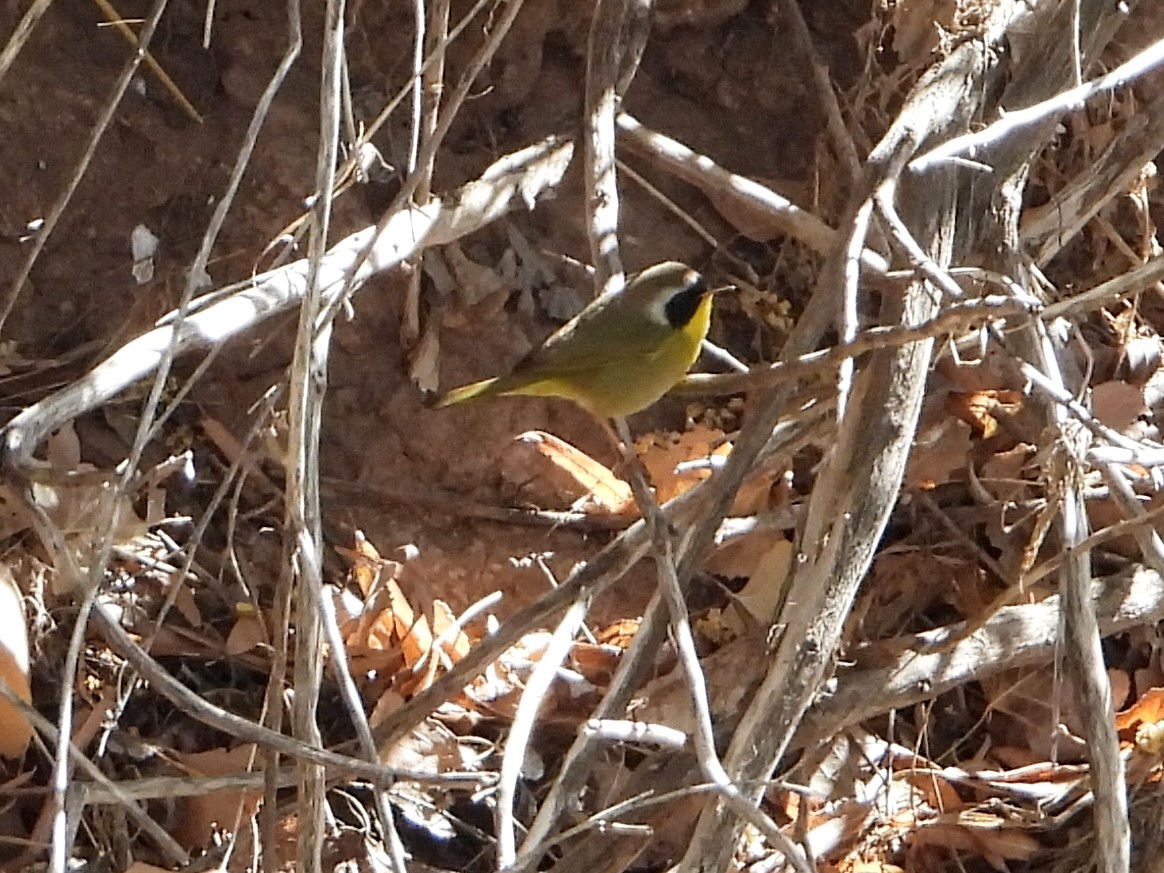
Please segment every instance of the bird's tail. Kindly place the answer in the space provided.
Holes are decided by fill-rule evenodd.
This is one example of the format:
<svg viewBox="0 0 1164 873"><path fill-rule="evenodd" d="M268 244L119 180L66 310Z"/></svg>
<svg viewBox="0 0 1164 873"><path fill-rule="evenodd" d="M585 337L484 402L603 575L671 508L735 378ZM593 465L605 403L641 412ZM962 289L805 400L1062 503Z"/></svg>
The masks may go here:
<svg viewBox="0 0 1164 873"><path fill-rule="evenodd" d="M436 408L442 408L453 405L468 402L483 397L491 396L497 392L496 384L500 381L495 377L453 389L437 402Z"/></svg>

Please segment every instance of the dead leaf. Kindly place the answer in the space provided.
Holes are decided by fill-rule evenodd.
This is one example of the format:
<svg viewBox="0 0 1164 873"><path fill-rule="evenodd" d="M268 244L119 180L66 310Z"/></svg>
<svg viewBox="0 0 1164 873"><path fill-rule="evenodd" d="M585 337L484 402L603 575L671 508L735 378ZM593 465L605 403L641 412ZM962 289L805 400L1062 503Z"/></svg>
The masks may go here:
<svg viewBox="0 0 1164 873"><path fill-rule="evenodd" d="M1003 414L1013 414L1022 402L1022 395L1020 391L991 389L967 393L951 392L947 395L947 407L951 413L966 422L980 438L989 439L997 434L1000 426L998 417Z"/></svg>
<svg viewBox="0 0 1164 873"><path fill-rule="evenodd" d="M53 467L63 471L75 471L81 464L81 448L80 441L75 429L74 423L70 421L54 432L45 441L45 452L46 458Z"/></svg>
<svg viewBox="0 0 1164 873"><path fill-rule="evenodd" d="M889 7L891 11L890 18L893 26L892 49L906 66L918 66L928 63L928 58L938 46L941 30L950 28L957 7L953 0L900 0Z"/></svg>
<svg viewBox="0 0 1164 873"><path fill-rule="evenodd" d="M401 708L406 702L402 695L389 688L377 698L376 703L369 718L369 724L374 727L380 724L389 716Z"/></svg>
<svg viewBox="0 0 1164 873"><path fill-rule="evenodd" d="M628 618L607 626L594 634L598 643L604 645L610 645L622 650L628 648L639 628L641 620Z"/></svg>
<svg viewBox="0 0 1164 873"><path fill-rule="evenodd" d="M907 485L915 487L932 488L937 484L949 481L952 476L965 468L971 451L971 428L963 421L947 417L935 426L919 434L909 458L905 480Z"/></svg>
<svg viewBox="0 0 1164 873"><path fill-rule="evenodd" d="M439 387L440 332L436 320L432 320L426 327L416 347L409 356L409 377L421 392L436 392Z"/></svg>
<svg viewBox="0 0 1164 873"><path fill-rule="evenodd" d="M794 550L791 542L780 536L758 558L743 589L734 596L731 606L725 613L725 619L730 627L738 634L744 634L754 627L768 627L775 617L778 608L783 600ZM746 617L739 614L740 609L747 613Z"/></svg>
<svg viewBox="0 0 1164 873"><path fill-rule="evenodd" d="M576 447L553 435L542 431L529 431L519 435L503 454L500 464L502 477L517 488L523 500L545 509L573 508L580 511L592 510L613 515L624 515L636 512L630 486L604 465Z"/></svg>
<svg viewBox="0 0 1164 873"><path fill-rule="evenodd" d="M456 627L456 616L449 605L438 598L434 603L433 631L435 639L442 639L441 649L448 655L454 663L462 659L468 652L471 646L471 642L464 630ZM453 628L457 629L449 634Z"/></svg>
<svg viewBox="0 0 1164 873"><path fill-rule="evenodd" d="M636 442L636 452L648 473L659 504L664 503L684 493L710 476L710 468L681 470L680 466L706 460L713 455L724 457L730 454L731 446L723 441L725 435L720 431L700 424L681 434L648 433Z"/></svg>
<svg viewBox="0 0 1164 873"><path fill-rule="evenodd" d="M766 670L764 637L753 633L734 639L700 661L706 680L708 702L714 720L738 714ZM643 702L635 711L635 718L645 722L662 724L690 734L695 728L695 718L686 676L682 668L678 667L647 683L638 695Z"/></svg>
<svg viewBox="0 0 1164 873"><path fill-rule="evenodd" d="M113 542L120 545L148 535L148 528L137 514L129 497L121 493L115 475L107 474L95 483L89 478L63 484L32 483L32 497L61 533L78 559L78 568L83 576L88 567L84 562L99 551L98 547L108 524L115 519ZM64 571L52 575L53 594L66 594L82 582ZM88 465L81 464L80 468L85 471Z"/></svg>
<svg viewBox="0 0 1164 873"><path fill-rule="evenodd" d="M425 617L415 612L395 579L387 579L387 586L389 597L389 608L394 623L396 636L400 639L407 668L412 670L433 646L433 636L429 628L429 623Z"/></svg>
<svg viewBox="0 0 1164 873"><path fill-rule="evenodd" d="M236 822L240 830L246 829L249 821L257 812L262 796L261 790L245 791L223 790L196 796L177 798L180 814L175 817L174 838L186 848L192 849L209 845L217 828L235 832ZM227 775L255 769L255 747L250 743L229 750L220 748L198 753L174 753L172 759L189 774L203 776Z"/></svg>
<svg viewBox="0 0 1164 873"><path fill-rule="evenodd" d="M175 598L175 608L191 627L199 628L203 625L202 615L192 590L182 579L179 571L169 575L168 580L170 585L177 586Z"/></svg>
<svg viewBox="0 0 1164 873"><path fill-rule="evenodd" d="M1144 724L1156 724L1164 722L1164 688L1154 687L1146 690L1133 705L1115 715L1115 727L1125 740L1128 733L1137 729Z"/></svg>
<svg viewBox="0 0 1164 873"><path fill-rule="evenodd" d="M227 637L225 644L225 651L231 655L240 655L268 642L266 627L252 607L248 604L236 606L237 618Z"/></svg>
<svg viewBox="0 0 1164 873"><path fill-rule="evenodd" d="M0 678L15 695L28 704L32 702L29 675L30 665L26 617L22 595L8 565L0 562ZM0 697L0 757L21 757L32 739L33 729L23 712L7 699Z"/></svg>
<svg viewBox="0 0 1164 873"><path fill-rule="evenodd" d="M465 306L470 307L491 295L501 292L508 292L509 288L500 275L494 270L470 259L455 241L442 248L442 254L448 267L456 281L456 287Z"/></svg>
<svg viewBox="0 0 1164 873"><path fill-rule="evenodd" d="M596 645L579 642L574 645L571 654L571 664L579 673L596 686L605 688L619 663L623 649L614 645Z"/></svg>
<svg viewBox="0 0 1164 873"><path fill-rule="evenodd" d="M1124 432L1142 416L1149 412L1144 400L1143 389L1121 381L1108 381L1092 387L1092 410L1094 417L1107 426L1119 432Z"/></svg>
<svg viewBox="0 0 1164 873"><path fill-rule="evenodd" d="M552 639L552 634L547 631L536 631L525 635L514 645L508 649L469 686L465 690L462 701L482 712L505 718L513 718L530 676L544 655ZM593 696L595 688L584 676L567 666L561 666L558 670L539 712L539 718L546 719L554 715L565 715L575 722L590 710L594 700L587 700L580 706L580 701Z"/></svg>
<svg viewBox="0 0 1164 873"><path fill-rule="evenodd" d="M1014 827L1005 827L1002 822L993 816L969 812L961 815L944 817L940 820L911 829L905 837L911 848L930 846L951 850L959 850L982 856L995 870L1004 871L1010 869L1006 862L1030 860L1042 847L1033 835Z"/></svg>
<svg viewBox="0 0 1164 873"><path fill-rule="evenodd" d="M1016 502L1024 498L1032 483L1023 478L1023 472L1034 457L1037 451L1035 447L1026 443L1020 443L1010 449L993 454L982 466L978 479L980 484L999 502Z"/></svg>
<svg viewBox="0 0 1164 873"><path fill-rule="evenodd" d="M350 657L397 650L396 624L391 607L391 595L386 580L396 578L402 568L399 563L383 559L361 530L356 530L354 549L337 548L337 552L350 561L349 576L365 599L355 615L344 623L345 640ZM351 614L352 610L345 601L345 612Z"/></svg>

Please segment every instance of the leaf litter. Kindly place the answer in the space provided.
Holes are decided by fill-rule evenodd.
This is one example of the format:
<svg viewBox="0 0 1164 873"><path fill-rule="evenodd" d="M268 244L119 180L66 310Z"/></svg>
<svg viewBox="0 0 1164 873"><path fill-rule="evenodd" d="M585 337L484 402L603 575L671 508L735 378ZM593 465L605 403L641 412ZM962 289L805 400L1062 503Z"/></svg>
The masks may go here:
<svg viewBox="0 0 1164 873"><path fill-rule="evenodd" d="M291 329L274 323L225 348L206 374L179 364L193 387L123 481L141 404L115 399L48 440L28 504L3 494L7 557L0 580L0 676L11 693L0 704L5 862L29 868L47 835L52 738L18 702L52 719L63 694L74 699L74 740L131 799L96 780L68 852L78 860L112 852L117 869L174 868L198 851L240 870L259 851L265 870L291 865L303 810L292 795L293 763L190 714L128 670L123 656L94 625L84 631L76 676L61 685L76 605L90 592L155 659L205 702L281 730L289 696L317 694L323 745L351 754L357 733L341 702L339 671L346 669L373 734L390 729L375 758L401 772L390 786L330 773L328 861L389 865L374 795L383 790L411 864L472 872L496 867L497 775L523 698L553 647L556 610L528 616L640 518L627 467L606 432L559 401L516 399L442 413L426 408L421 394L483 369L503 370L584 302L586 246L580 185L568 176L556 199L425 255L419 268L434 288L416 345L394 344L407 318L395 280L378 277L336 330L321 451L326 481L357 482L367 490L327 493L321 565L343 652L324 645L324 687L296 688L298 618L288 596L286 404L267 392L286 378ZM758 802L819 871L1081 870L1092 852L1089 738L1083 706L1044 639L1002 639L1045 654L962 664L960 647L1057 601L1065 550L1051 524L1062 497L1048 470L1061 437L1040 418L1035 390L984 329L941 338L901 490L814 707L935 648L950 655L954 686L858 689L884 698L861 718L805 723ZM215 141L242 130L276 31L226 3L213 64L179 12L162 64L223 86L199 93L222 104L208 131L186 131L153 100L128 107L121 141L106 142L112 170L143 148L160 159L127 185L98 163L71 208L80 228L59 231L70 251L47 255L7 329L18 348L3 364L13 403L24 407L78 376L55 358L88 338L116 347L174 306L201 219L189 199L214 198L190 169L223 162ZM691 740L697 722L672 640L650 653L635 692L597 719L656 587L653 561L643 559L596 598L539 702L512 815L532 829L581 732L601 738L571 796L542 836L536 868L660 869L682 858L708 799L690 751L669 746L667 728ZM684 2L667 4L625 105L654 126L837 224L850 179L806 61L787 45L788 10ZM797 529L838 434L824 426L761 462L734 495L716 547L694 574L688 597L713 722L726 741L763 681L798 560ZM712 339L752 366L771 363L800 319L822 261L807 244L773 228L769 214L717 189L705 196L632 151L626 159L668 198L625 192L622 246L632 264L679 257L745 290L718 305ZM1159 258L1155 167L1148 157L1086 209L1074 187L1129 139L1160 86L1152 79L1067 116L1030 169L1021 223L1050 304ZM590 12L551 3L524 10L438 157L435 190L449 189L565 118L573 118ZM830 68L842 126L862 155L880 138L911 87L997 5L929 2L800 10ZM1159 441L1160 287L1074 314L1074 334L1052 337L1071 386L1099 427L1146 447ZM1158 851L1161 697L1159 601L1128 620L1100 611L1104 659L1138 859ZM210 273L217 282L249 276L261 250L311 192L314 97L284 101ZM690 496L729 460L754 399L669 399L635 419L635 451L660 504ZM1116 584L1153 565L1143 536L1160 530L1156 467L1123 464L1137 514L1092 467L1079 474L1095 541L1089 556L1097 584ZM356 107L379 109L403 74L384 58L408 56L408 30L385 3L352 10ZM25 162L81 142L98 96L84 87L68 111L60 143L34 124L29 102L13 104L30 146L15 155L0 245L44 208L19 177ZM85 39L93 57L62 62L83 78L111 79L120 54L56 11L35 38L48 58ZM371 183L335 200L337 227L373 222L392 191ZM733 866L763 873L786 864L782 850L749 825L734 848ZM1160 15L1146 11L1110 44L1109 66L1162 35ZM14 72L24 92L63 106L60 73L27 61ZM131 230L146 225L159 235L151 280L132 270ZM82 278L108 285L109 299L59 294ZM493 644L489 658L450 689L441 680ZM453 41L447 63L459 71L479 45ZM859 301L862 324L877 322L880 288ZM599 842L621 828L603 864L585 864ZM790 403L787 420L807 420L811 399ZM401 155L396 130L377 143L397 162ZM92 218L106 202L120 204L107 228ZM1015 52L1030 50L1038 34L1018 33ZM146 817L162 833L126 829ZM437 701L417 718L411 702Z"/></svg>

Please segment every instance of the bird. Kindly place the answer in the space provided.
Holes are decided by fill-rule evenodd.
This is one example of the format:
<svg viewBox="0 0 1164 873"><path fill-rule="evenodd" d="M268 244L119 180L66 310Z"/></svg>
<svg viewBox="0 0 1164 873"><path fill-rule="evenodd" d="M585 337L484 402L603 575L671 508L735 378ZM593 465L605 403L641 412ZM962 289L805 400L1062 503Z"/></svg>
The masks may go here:
<svg viewBox="0 0 1164 873"><path fill-rule="evenodd" d="M568 398L601 420L624 418L651 405L681 381L698 356L709 328L714 292L698 272L679 262L670 261L654 265L633 276L622 289L601 295L519 362L510 373L452 389L436 405L441 408L494 396L517 395Z"/></svg>

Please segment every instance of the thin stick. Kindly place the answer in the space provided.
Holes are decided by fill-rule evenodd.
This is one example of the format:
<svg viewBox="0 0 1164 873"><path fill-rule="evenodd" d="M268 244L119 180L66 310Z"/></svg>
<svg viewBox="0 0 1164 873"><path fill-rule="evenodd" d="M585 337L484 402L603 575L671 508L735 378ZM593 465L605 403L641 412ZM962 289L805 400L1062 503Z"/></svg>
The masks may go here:
<svg viewBox="0 0 1164 873"><path fill-rule="evenodd" d="M5 463L31 476L36 465L32 454L47 434L75 416L101 405L136 381L153 373L170 349L176 355L194 349L215 346L302 300L311 263L304 259L232 287L232 293L182 320L169 322L130 341L80 379L19 413L4 429ZM347 287L393 266L423 246L445 244L489 223L519 202L530 204L539 193L559 183L573 151L570 143L548 140L497 161L479 178L440 200L396 214L382 233L375 226L360 230L334 245L318 265L319 285L329 302L341 296Z"/></svg>
<svg viewBox="0 0 1164 873"><path fill-rule="evenodd" d="M625 286L625 274L619 251L618 234L619 200L615 154L615 116L617 97L615 89L619 71L619 47L629 0L599 0L592 17L587 48L585 155L584 176L588 222L587 226L597 291L601 295L619 292Z"/></svg>
<svg viewBox="0 0 1164 873"><path fill-rule="evenodd" d="M729 172L704 155L698 154L678 141L645 127L637 119L622 111L616 118L619 131L629 146L655 160L679 177L716 198L730 198L739 207L771 219L773 229L789 234L814 252L826 256L832 253L839 240L837 232L817 217L754 180ZM888 269L886 259L876 252L866 249L860 253L861 266L876 275L884 274Z"/></svg>
<svg viewBox="0 0 1164 873"><path fill-rule="evenodd" d="M201 115L149 51L143 51L145 64L154 74L185 114L196 123L200 124L204 121ZM124 18L108 0L94 0L106 18L134 49L141 49L137 36L124 20Z"/></svg>
<svg viewBox="0 0 1164 873"><path fill-rule="evenodd" d="M992 296L950 306L933 317L916 325L888 325L869 328L857 334L852 341L752 370L745 374L689 374L673 391L680 394L727 394L757 390L826 373L844 361L873 351L958 333L979 322L997 319L1030 319L1038 308L1030 301L1001 296Z"/></svg>
<svg viewBox="0 0 1164 873"><path fill-rule="evenodd" d="M512 868L516 862L516 820L514 814L517 786L523 767L539 709L544 702L559 668L567 657L590 606L591 596L582 592L570 606L556 628L550 641L525 686L508 734L502 759L497 790L497 863L500 870Z"/></svg>
<svg viewBox="0 0 1164 873"><path fill-rule="evenodd" d="M1060 92L1052 97L1025 108L1007 112L997 121L982 130L956 137L912 160L908 169L914 173L922 173L961 156L967 156L977 161L981 153L1035 128L1056 117L1075 110L1083 109L1089 99L1127 85L1152 72L1164 63L1164 38L1155 42L1109 73L1088 83Z"/></svg>
<svg viewBox="0 0 1164 873"><path fill-rule="evenodd" d="M19 21L0 54L0 80L2 80L23 47L32 31L48 9L53 0L36 0L29 7Z"/></svg>
<svg viewBox="0 0 1164 873"><path fill-rule="evenodd" d="M284 520L286 526L284 566L292 567L296 580L296 653L293 670L295 693L291 708L291 726L294 737L310 745L323 745L317 717L323 674L323 562L322 511L319 490L319 446L331 331L327 323L316 327L326 299L318 268L327 251L340 124L340 101L344 22L344 0L327 0L324 19L320 101L319 141L316 164L316 188L322 195L315 200L309 236L307 288L300 310L293 359L289 369L287 475ZM318 763L296 761L298 797L297 861L307 873L319 873L324 841L326 772ZM341 690L351 690L356 700L345 694L349 712L363 710L353 683L341 683ZM382 821L386 831L391 830L391 817ZM332 621L332 641L340 636ZM360 751L368 755L367 737Z"/></svg>
<svg viewBox="0 0 1164 873"><path fill-rule="evenodd" d="M648 486L645 473L637 457L626 421L620 418L615 421L630 470L629 479L637 503L652 532L660 595L667 608L670 627L684 675L694 716L694 748L703 775L726 805L744 820L756 827L785 857L799 873L813 873L804 856L765 813L748 801L733 782L721 763L716 749L705 678L701 668L682 590L676 568L671 532Z"/></svg>

